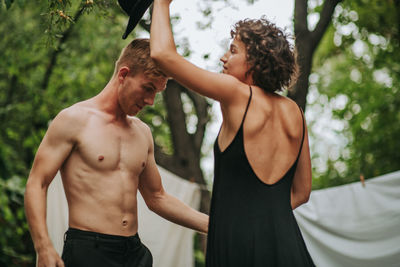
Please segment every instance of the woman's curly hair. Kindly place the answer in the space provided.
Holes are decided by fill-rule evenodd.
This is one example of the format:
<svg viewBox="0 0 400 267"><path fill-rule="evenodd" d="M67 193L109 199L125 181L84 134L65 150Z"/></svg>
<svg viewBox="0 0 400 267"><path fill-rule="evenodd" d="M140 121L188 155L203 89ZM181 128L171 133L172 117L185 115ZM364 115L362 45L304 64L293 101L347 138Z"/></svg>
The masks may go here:
<svg viewBox="0 0 400 267"><path fill-rule="evenodd" d="M286 34L273 23L263 17L260 19L249 19L241 20L236 23L231 31L231 38L237 38L245 44L247 57L247 61L250 67L246 75L252 74L254 84L262 88L266 91L272 92L281 91L285 88L289 88L297 80L298 72L298 68L295 51L293 47L288 41L289 35Z"/></svg>

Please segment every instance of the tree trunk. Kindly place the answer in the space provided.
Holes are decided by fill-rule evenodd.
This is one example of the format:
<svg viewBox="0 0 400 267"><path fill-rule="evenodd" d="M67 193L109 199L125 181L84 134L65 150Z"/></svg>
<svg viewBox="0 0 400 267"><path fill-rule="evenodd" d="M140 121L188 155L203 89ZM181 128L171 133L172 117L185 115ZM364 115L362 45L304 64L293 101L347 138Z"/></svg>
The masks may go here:
<svg viewBox="0 0 400 267"><path fill-rule="evenodd" d="M314 30L310 31L308 28L307 15L308 17L308 5L307 0L295 0L294 19L295 44L298 55L298 62L300 70L300 74L297 82L293 89L289 92L288 96L292 99L305 111L306 105L306 99L308 92L309 82L308 78L311 72L314 53L332 19L332 15L337 4L343 0L325 0L320 14L320 18Z"/></svg>
<svg viewBox="0 0 400 267"><path fill-rule="evenodd" d="M171 133L174 151L173 155L168 155L162 152L161 148L156 145L155 150L155 155L157 163L161 166L181 177L190 181L195 182L201 186L201 196L200 211L209 214L210 200L211 198L210 193L207 189L207 184L200 166L201 149L203 141L206 126L209 120L208 109L210 105L205 98L188 90L173 80L170 80L167 85L167 89L163 93L165 105L167 109L167 120ZM186 94L192 101L195 108L198 120L195 134L191 134L187 131L186 124L186 115L184 112L181 94ZM206 236L201 235L200 240L202 251L205 252L206 246Z"/></svg>
<svg viewBox="0 0 400 267"><path fill-rule="evenodd" d="M201 169L200 164L201 149L205 131L205 127L209 120L208 115L208 109L209 105L205 98L189 91L173 80L170 80L167 85L167 89L163 92L164 100L167 110L167 121L170 128L174 151L173 155L168 155L162 152L160 148L156 146L156 151L155 155L158 164L163 167L183 178L201 185L205 188L207 184ZM183 104L181 98L181 93L185 93L193 100L198 120L197 129L194 134L188 133L186 126L186 116L183 110ZM201 202L201 212L209 213L210 196L208 190L201 189L208 193L202 193L203 198Z"/></svg>

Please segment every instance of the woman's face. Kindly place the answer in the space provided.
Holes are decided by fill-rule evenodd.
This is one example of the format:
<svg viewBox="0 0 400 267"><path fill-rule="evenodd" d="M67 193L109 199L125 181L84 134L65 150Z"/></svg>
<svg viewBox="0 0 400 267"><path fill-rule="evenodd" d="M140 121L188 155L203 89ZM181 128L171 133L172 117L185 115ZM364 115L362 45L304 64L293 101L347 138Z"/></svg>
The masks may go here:
<svg viewBox="0 0 400 267"><path fill-rule="evenodd" d="M231 75L235 77L244 83L248 83L246 75L245 75L249 68L246 58L246 51L245 44L236 37L235 37L231 44L229 49L220 59L223 63L223 73Z"/></svg>

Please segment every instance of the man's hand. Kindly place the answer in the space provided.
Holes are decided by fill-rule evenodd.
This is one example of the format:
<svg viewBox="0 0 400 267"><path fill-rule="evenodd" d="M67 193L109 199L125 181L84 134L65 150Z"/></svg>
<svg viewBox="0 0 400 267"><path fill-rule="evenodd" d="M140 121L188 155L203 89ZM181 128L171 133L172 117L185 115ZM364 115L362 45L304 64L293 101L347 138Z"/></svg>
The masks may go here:
<svg viewBox="0 0 400 267"><path fill-rule="evenodd" d="M64 263L61 258L53 247L48 247L50 248L45 248L40 250L40 252L38 252L38 267L65 267Z"/></svg>

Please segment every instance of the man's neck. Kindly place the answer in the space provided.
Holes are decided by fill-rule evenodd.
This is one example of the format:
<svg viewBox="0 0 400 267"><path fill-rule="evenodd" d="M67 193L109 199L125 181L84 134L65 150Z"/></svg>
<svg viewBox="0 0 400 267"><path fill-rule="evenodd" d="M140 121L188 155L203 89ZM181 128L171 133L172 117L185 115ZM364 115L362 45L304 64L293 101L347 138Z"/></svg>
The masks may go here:
<svg viewBox="0 0 400 267"><path fill-rule="evenodd" d="M112 121L118 121L125 122L127 117L127 116L122 110L119 104L118 99L118 82L116 79L112 79L99 94L94 97L93 100L96 106L102 111L112 116Z"/></svg>

